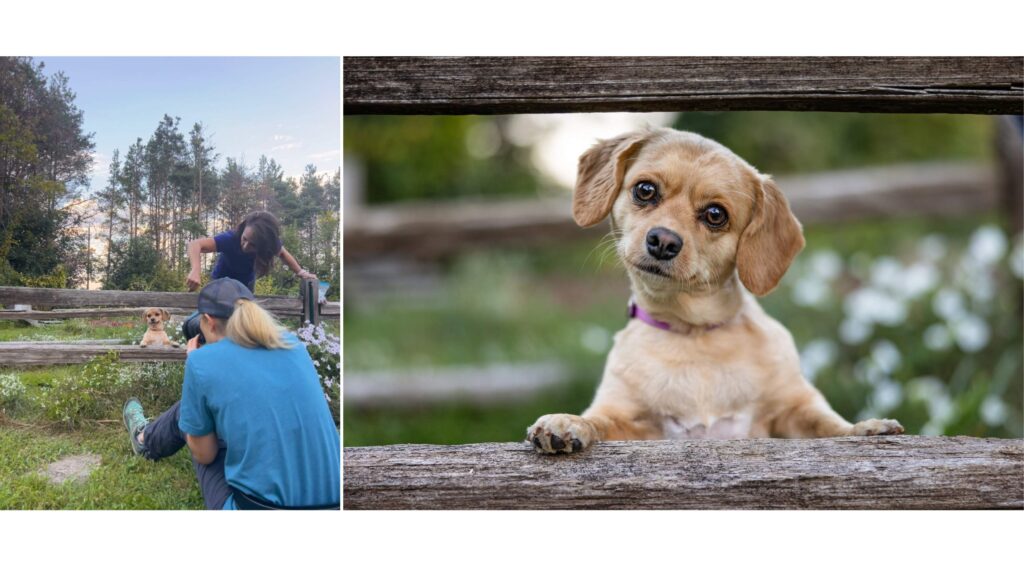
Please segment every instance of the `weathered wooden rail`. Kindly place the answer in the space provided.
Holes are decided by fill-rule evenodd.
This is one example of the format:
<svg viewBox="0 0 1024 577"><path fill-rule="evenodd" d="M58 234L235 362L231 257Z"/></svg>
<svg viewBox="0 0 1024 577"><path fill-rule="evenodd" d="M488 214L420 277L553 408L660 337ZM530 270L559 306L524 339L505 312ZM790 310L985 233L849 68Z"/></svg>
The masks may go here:
<svg viewBox="0 0 1024 577"><path fill-rule="evenodd" d="M602 443L583 453L551 457L536 454L526 443L493 443L455 446L403 445L344 448L344 508L349 509L1019 509L1024 508L1024 439L899 436L887 437L798 440L766 439L723 441L655 441Z"/></svg>
<svg viewBox="0 0 1024 577"><path fill-rule="evenodd" d="M25 304L37 307L112 307L108 308L67 308L45 311L0 310L0 320L39 320L67 318L139 315L145 307L162 307L179 314L188 314L196 309L198 293L62 289L53 289L26 287L0 287L0 305ZM133 344L116 345L96 343L36 341L32 342L0 342L0 366L25 366L71 364L81 364L112 351L117 352L123 362L181 361L185 359L184 348L139 347ZM296 316L315 323L324 315L337 318L340 314L340 304L335 302L317 303L314 288L301 290L300 298L280 296L260 296L255 300L273 314L280 316Z"/></svg>
<svg viewBox="0 0 1024 577"><path fill-rule="evenodd" d="M452 255L472 247L489 247L500 245L550 244L562 240L578 240L606 234L604 227L583 230L573 221L570 196L553 194L546 198L513 201L429 203L363 209L350 213L344 227L345 255L347 261L378 258L383 255L395 255L407 259L430 260ZM914 164L865 169L833 171L777 179L798 218L805 224L872 218L898 218L908 216L955 216L989 211L998 208L1000 200L995 168L972 164L949 163L945 164Z"/></svg>
<svg viewBox="0 0 1024 577"><path fill-rule="evenodd" d="M749 57L450 57L345 57L343 64L344 114L492 114L574 112L711 110L809 110L832 111L1000 114L1021 114L1024 109L1021 57Z"/></svg>

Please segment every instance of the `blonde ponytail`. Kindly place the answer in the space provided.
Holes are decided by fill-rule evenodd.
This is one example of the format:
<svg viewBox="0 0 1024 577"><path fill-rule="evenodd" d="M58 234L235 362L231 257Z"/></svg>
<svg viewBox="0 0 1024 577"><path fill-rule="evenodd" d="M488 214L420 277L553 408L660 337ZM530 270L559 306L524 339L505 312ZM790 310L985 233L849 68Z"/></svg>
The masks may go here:
<svg viewBox="0 0 1024 577"><path fill-rule="evenodd" d="M294 345L286 343L282 337L286 329L282 326L265 310L253 301L246 299L240 299L235 302L235 310L227 322L225 333L228 338L240 345L249 348L259 347L270 349L290 348Z"/></svg>

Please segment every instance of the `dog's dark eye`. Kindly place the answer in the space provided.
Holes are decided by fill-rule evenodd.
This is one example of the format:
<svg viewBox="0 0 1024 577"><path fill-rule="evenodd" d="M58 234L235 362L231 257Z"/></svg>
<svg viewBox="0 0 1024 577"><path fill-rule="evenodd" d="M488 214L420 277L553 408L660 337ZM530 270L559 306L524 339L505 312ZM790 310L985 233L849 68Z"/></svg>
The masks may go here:
<svg viewBox="0 0 1024 577"><path fill-rule="evenodd" d="M657 185L648 181L642 181L635 184L632 190L634 199L637 203L644 204L656 202L658 195Z"/></svg>
<svg viewBox="0 0 1024 577"><path fill-rule="evenodd" d="M704 209L701 218L710 228L719 228L725 225L728 220L728 215L725 209L721 206L717 204L712 204Z"/></svg>

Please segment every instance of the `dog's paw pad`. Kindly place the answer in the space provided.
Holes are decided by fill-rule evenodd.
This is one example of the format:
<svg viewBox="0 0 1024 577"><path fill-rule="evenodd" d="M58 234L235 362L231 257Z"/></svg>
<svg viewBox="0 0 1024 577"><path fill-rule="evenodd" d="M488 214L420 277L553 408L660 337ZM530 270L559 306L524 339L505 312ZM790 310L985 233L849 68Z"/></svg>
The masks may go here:
<svg viewBox="0 0 1024 577"><path fill-rule="evenodd" d="M570 453L582 451L596 440L596 433L593 426L580 417L573 415L558 414L543 416L532 426L527 431L527 440L535 448L537 452L545 454Z"/></svg>
<svg viewBox="0 0 1024 577"><path fill-rule="evenodd" d="M854 425L853 434L857 436L898 435L904 433L904 428L898 421L891 419L870 419L858 423Z"/></svg>

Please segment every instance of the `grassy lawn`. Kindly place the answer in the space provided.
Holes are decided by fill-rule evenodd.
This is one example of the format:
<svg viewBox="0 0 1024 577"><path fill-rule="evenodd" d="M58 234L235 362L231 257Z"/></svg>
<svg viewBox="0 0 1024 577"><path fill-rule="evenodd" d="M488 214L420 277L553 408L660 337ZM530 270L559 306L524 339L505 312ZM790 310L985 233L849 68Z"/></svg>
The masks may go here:
<svg viewBox="0 0 1024 577"><path fill-rule="evenodd" d="M120 363L114 358L99 358L85 365L0 369L0 509L203 509L203 502L187 450L155 463L134 455L120 418L123 401L132 395L141 399L149 417L153 418L180 398L183 363ZM124 339L136 343L143 329L136 318L75 319L56 324L32 327L17 321L0 321L0 340ZM98 456L100 462L84 482L67 481L56 486L43 474L48 465L64 458L86 454ZM328 331L337 334L338 322L327 321Z"/></svg>

